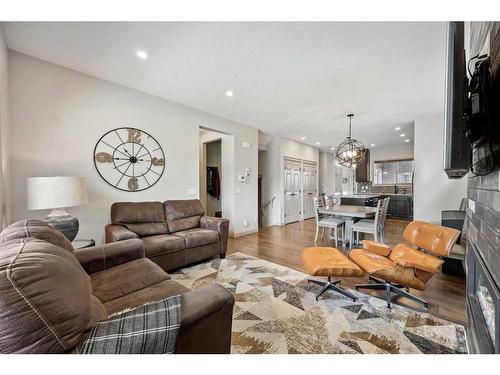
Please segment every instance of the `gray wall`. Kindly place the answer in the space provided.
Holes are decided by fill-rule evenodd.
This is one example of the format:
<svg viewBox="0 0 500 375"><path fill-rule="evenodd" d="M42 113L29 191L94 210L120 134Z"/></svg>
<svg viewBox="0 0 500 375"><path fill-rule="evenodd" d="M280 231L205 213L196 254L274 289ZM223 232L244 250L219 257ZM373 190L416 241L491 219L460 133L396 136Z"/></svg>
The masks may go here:
<svg viewBox="0 0 500 375"><path fill-rule="evenodd" d="M230 141L225 155L224 178L229 187L224 193L223 205L228 205L224 210L230 220L230 233L236 235L257 230L257 177L253 175L248 183L238 183L236 179L246 168L257 171L257 158L258 130L254 128L99 79L18 53L9 51L10 108L9 160L11 170L10 189L11 220L21 220L25 218L42 218L48 211L27 211L26 206L26 178L33 176L85 176L90 204L80 207L69 208L68 212L81 220L79 238L93 238L100 242L104 239L104 225L109 222L109 210L112 203L119 201L163 201L167 199L190 199L199 197L199 156L200 126L225 133ZM93 161L93 147L102 134L118 126L133 126L144 130L156 138L165 152L166 164L164 174L157 184L149 189L139 192L126 192L115 189L104 182L96 172ZM244 142L251 143L251 148L242 147ZM238 193L233 186L238 185Z"/></svg>
<svg viewBox="0 0 500 375"><path fill-rule="evenodd" d="M497 157L496 167L494 172L484 177L475 176L469 173L468 178L468 198L474 201L475 213L468 207L468 236L472 243L478 248L496 281L500 286L500 151L500 144L495 145ZM495 79L495 84L497 91L500 86L500 22L471 22L470 27L469 56L473 56L480 52L487 37L488 30L491 34L490 44L492 63L492 69ZM485 167L484 159L487 153L483 147L474 152L473 162L479 162L478 167ZM498 103L500 98L496 98ZM466 48L468 43L466 39Z"/></svg>

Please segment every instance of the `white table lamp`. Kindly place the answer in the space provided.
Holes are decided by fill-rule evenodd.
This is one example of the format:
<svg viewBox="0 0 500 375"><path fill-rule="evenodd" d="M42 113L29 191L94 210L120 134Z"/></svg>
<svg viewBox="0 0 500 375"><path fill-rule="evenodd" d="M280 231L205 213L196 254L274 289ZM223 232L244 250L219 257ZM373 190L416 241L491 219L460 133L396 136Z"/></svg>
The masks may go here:
<svg viewBox="0 0 500 375"><path fill-rule="evenodd" d="M27 208L30 210L50 209L52 211L42 220L59 230L71 241L76 237L79 227L78 219L68 214L64 208L84 205L88 203L87 192L85 186L85 181L83 177L31 177L27 179Z"/></svg>

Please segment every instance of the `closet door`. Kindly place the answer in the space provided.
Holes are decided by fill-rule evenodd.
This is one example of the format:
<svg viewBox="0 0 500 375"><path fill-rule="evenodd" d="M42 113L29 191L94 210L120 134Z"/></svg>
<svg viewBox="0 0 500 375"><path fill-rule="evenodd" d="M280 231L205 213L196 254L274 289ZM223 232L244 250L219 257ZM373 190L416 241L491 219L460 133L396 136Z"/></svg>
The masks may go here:
<svg viewBox="0 0 500 375"><path fill-rule="evenodd" d="M317 164L310 162L303 162L302 174L303 198L303 219L307 219L314 216L314 210L313 197L317 196Z"/></svg>
<svg viewBox="0 0 500 375"><path fill-rule="evenodd" d="M300 161L284 159L284 166L284 204L285 224L297 221L300 219L301 209L301 165Z"/></svg>

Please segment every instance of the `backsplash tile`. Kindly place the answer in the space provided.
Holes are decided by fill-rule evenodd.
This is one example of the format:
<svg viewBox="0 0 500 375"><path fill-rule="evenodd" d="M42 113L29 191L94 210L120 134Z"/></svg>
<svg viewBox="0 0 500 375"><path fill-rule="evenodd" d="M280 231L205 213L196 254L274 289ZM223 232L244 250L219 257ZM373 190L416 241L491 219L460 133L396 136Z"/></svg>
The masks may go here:
<svg viewBox="0 0 500 375"><path fill-rule="evenodd" d="M365 183L356 183L356 193L359 194L371 193L382 194L390 194L394 193L394 185L374 185L370 182ZM412 184L396 184L399 193L412 194Z"/></svg>

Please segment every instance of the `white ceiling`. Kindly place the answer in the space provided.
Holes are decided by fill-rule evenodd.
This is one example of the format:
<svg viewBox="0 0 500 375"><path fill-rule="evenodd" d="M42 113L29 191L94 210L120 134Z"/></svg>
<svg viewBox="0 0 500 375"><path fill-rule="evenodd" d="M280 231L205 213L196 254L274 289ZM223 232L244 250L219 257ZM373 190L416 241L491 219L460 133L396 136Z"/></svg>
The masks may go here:
<svg viewBox="0 0 500 375"><path fill-rule="evenodd" d="M207 22L189 23L172 22L150 23L105 22L101 23L49 23L18 22L1 24L9 48L57 64L256 127L269 134L278 134L299 140L304 135L313 146L318 140L325 149L339 143L347 134L347 113L354 113L353 136L368 145L375 143L377 147L403 143L394 127L400 126L413 142L413 121L418 114L439 111L443 105L433 93L443 91L445 23L377 23L343 22L279 23L266 22L236 23ZM150 57L145 61L138 59L135 54L138 48L146 50ZM234 98L225 97L226 90L234 90Z"/></svg>

